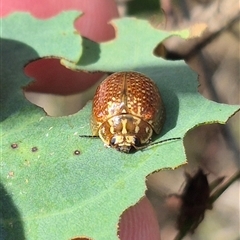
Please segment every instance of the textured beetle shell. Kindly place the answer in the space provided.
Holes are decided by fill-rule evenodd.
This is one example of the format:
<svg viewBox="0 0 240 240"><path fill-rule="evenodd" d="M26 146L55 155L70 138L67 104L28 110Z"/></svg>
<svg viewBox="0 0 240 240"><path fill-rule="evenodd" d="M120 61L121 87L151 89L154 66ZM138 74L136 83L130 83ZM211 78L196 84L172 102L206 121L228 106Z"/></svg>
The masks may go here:
<svg viewBox="0 0 240 240"><path fill-rule="evenodd" d="M110 118L117 115L125 114L129 114L140 118L148 123L153 129L155 133L159 134L164 122L165 118L165 112L164 105L161 98L160 93L157 87L153 81L144 75L136 72L118 72L111 75L104 80L99 86L96 92L93 100L92 119L92 131L93 135L98 136L98 132L100 125Z"/></svg>

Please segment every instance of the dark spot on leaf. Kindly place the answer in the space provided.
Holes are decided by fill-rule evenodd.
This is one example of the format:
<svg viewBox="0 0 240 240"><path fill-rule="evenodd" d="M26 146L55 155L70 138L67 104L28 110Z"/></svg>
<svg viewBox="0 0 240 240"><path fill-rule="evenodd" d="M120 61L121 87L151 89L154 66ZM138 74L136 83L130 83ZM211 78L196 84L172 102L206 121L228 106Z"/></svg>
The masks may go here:
<svg viewBox="0 0 240 240"><path fill-rule="evenodd" d="M75 150L74 153L76 155L80 155L81 152L79 150Z"/></svg>
<svg viewBox="0 0 240 240"><path fill-rule="evenodd" d="M14 143L12 145L11 143L11 148L15 149L18 148L18 144Z"/></svg>
<svg viewBox="0 0 240 240"><path fill-rule="evenodd" d="M32 149L32 152L37 152L38 150L38 148L36 147L32 147L31 151Z"/></svg>

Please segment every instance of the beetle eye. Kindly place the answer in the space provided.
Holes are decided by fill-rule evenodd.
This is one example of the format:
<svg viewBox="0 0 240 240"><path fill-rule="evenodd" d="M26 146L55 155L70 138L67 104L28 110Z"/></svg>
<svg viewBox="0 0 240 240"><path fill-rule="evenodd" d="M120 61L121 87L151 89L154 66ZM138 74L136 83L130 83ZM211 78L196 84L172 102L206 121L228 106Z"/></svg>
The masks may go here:
<svg viewBox="0 0 240 240"><path fill-rule="evenodd" d="M116 141L116 139L117 138L113 137L112 138L110 141L110 145L115 145Z"/></svg>
<svg viewBox="0 0 240 240"><path fill-rule="evenodd" d="M134 141L134 146L136 147L140 147L141 145L140 139L139 138L135 138Z"/></svg>

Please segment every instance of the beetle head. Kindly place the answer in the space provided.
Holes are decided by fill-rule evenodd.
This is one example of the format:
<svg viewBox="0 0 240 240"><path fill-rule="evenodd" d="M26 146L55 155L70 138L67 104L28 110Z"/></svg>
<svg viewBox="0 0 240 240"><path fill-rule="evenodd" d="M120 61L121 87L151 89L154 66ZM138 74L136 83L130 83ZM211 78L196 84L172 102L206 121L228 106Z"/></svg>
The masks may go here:
<svg viewBox="0 0 240 240"><path fill-rule="evenodd" d="M116 149L122 152L129 153L131 149L141 149L146 147L146 144L148 144L153 133L152 127L147 123L139 118L138 117L125 114L126 115L115 116L111 118L100 126L99 131L99 136L103 141L106 145Z"/></svg>

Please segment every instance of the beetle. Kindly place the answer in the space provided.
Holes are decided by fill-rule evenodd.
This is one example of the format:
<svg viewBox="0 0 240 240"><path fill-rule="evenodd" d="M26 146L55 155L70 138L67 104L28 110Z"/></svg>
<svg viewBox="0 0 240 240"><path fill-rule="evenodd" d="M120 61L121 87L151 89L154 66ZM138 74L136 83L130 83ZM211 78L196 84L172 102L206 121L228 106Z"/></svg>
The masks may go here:
<svg viewBox="0 0 240 240"><path fill-rule="evenodd" d="M153 134L159 134L163 126L165 119L165 108L158 88L152 80L143 74L136 72L116 72L106 78L98 87L94 96L93 101L91 122L92 134L94 136L99 136L106 146L114 148L121 152L129 153L133 149L142 149L149 145L149 143Z"/></svg>

